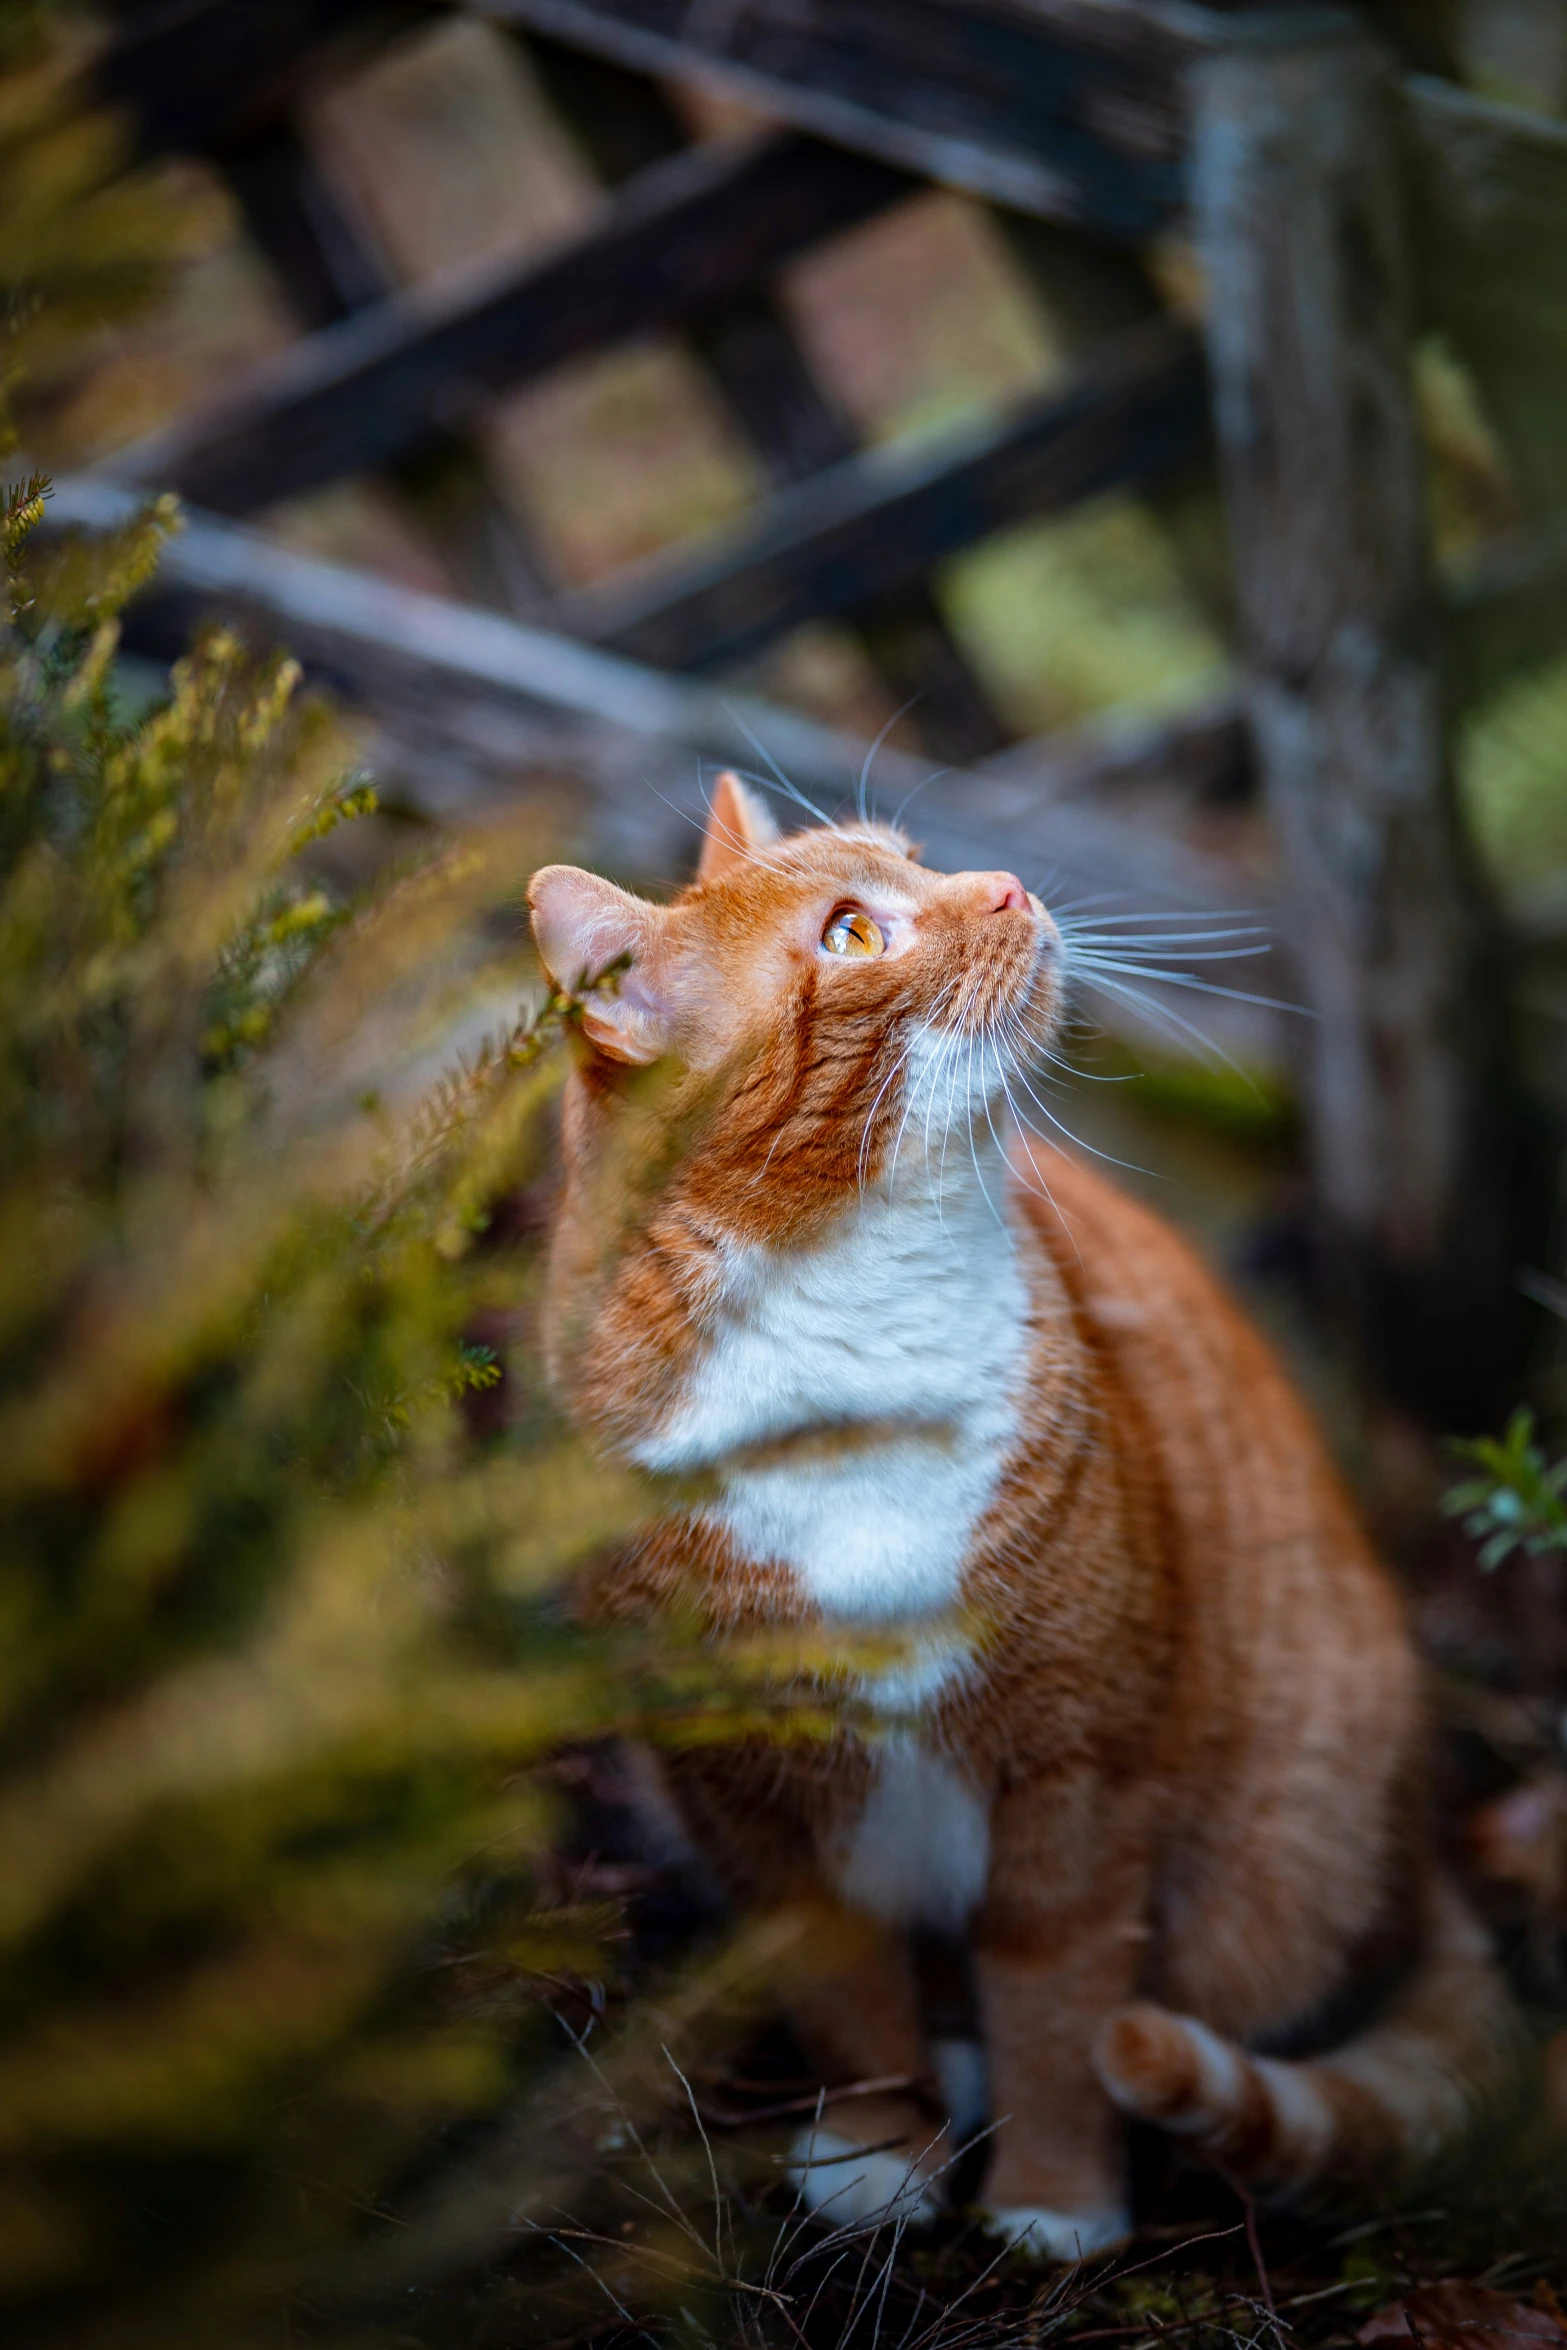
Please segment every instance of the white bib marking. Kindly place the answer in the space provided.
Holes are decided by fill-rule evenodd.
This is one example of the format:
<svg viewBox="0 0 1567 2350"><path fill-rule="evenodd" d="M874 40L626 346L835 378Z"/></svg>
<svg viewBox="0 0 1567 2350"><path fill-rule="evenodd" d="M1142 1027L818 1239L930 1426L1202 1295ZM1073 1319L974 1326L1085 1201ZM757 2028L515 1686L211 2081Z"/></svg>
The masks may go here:
<svg viewBox="0 0 1567 2350"><path fill-rule="evenodd" d="M958 1598L962 1564L1018 1434L1017 1394L1029 1342L1028 1291L1010 1236L989 1202L1004 1198L1005 1172L992 1145L980 1184L964 1153L963 1170L908 1167L891 1196L881 1188L848 1205L830 1238L812 1249L736 1249L716 1330L669 1422L638 1450L646 1467L677 1472L718 1465L725 1493L709 1514L748 1558L790 1566L827 1616L908 1625L949 1610ZM727 1465L727 1455L820 1431L803 1455Z"/></svg>
<svg viewBox="0 0 1567 2350"><path fill-rule="evenodd" d="M877 1748L875 1776L861 1813L838 1851L824 1856L829 1876L845 1905L891 1925L922 1925L952 1933L960 1929L983 1896L990 1858L987 1804L947 1761L910 1737L895 1736Z"/></svg>

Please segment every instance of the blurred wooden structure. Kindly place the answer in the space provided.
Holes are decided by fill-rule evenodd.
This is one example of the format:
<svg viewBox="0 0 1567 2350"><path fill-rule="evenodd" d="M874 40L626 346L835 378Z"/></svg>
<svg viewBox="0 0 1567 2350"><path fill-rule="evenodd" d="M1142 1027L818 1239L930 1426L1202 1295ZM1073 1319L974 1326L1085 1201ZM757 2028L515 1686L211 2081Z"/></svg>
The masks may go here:
<svg viewBox="0 0 1567 2350"><path fill-rule="evenodd" d="M1317 1026L1306 1058L1319 1197L1331 1253L1399 1391L1439 1415L1466 1419L1489 1403L1511 1359L1512 1146L1498 942L1453 817L1443 676L1491 679L1559 624L1564 591L1554 536L1512 548L1445 609L1429 573L1409 340L1429 323L1451 334L1547 521L1567 503L1567 464L1538 384L1542 337L1567 351L1567 132L1395 67L1353 7L1196 6L1180 0L470 0L470 9L525 44L548 98L591 158L606 192L586 230L540 260L476 268L409 293L390 286L297 132L297 99L313 75L439 11L412 0L123 0L100 86L133 116L144 151L199 149L223 170L308 332L219 403L122 454L112 472L232 518L348 474L379 468L432 515L466 595L513 616L467 623L475 661L450 660L420 722L475 734L466 690L512 625L512 718L546 707L547 638L603 649L668 672L712 669L825 612L852 623L899 698L917 690L930 747L981 771L930 787L920 822L952 851L1036 846L1082 878L1168 905L1257 903L1257 882L1183 843L1181 812L1236 789L1248 739L1280 857L1280 919ZM938 562L1002 524L1212 462L1214 439L1230 520L1247 714L1213 713L1132 755L1004 746L1005 731L944 625L928 581ZM864 451L794 339L771 278L792 255L902 198L924 178L965 189L992 206L1014 256L1081 326L1081 370L1067 387L917 449ZM684 335L757 452L773 493L751 521L578 595L556 593L475 457L471 425L494 392L655 325ZM378 707L400 699L374 620L334 630L295 571L286 590L249 535L204 523L208 573L253 566L227 587ZM649 737L732 754L734 729L710 691L645 681ZM1210 288L1207 329L1166 313L1145 258L1151 238L1191 237ZM741 98L774 126L732 141L692 143L666 86L682 79ZM852 754L778 715L767 748L829 785ZM1142 806L1121 787L1163 770L1173 781ZM624 717L639 700L623 662L611 700ZM601 756L606 808L626 761Z"/></svg>

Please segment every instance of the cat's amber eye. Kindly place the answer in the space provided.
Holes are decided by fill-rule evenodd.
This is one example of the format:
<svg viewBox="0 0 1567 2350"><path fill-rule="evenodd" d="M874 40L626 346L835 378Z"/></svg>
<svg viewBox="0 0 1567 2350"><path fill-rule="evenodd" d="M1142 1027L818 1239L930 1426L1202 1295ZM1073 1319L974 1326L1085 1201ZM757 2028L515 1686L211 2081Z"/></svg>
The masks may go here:
<svg viewBox="0 0 1567 2350"><path fill-rule="evenodd" d="M850 957L876 957L885 952L885 940L879 927L869 915L860 910L844 909L834 914L823 934L822 945L829 953Z"/></svg>

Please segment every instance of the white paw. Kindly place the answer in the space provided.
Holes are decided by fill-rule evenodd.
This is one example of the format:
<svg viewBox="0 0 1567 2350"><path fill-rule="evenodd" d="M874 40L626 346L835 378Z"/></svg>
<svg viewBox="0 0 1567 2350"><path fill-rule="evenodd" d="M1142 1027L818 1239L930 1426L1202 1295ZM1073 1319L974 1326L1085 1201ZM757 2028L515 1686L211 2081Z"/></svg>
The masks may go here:
<svg viewBox="0 0 1567 2350"><path fill-rule="evenodd" d="M1112 2247L1130 2234L1131 2220L1125 2209L1115 2208L1084 2213L1067 2213L1039 2207L982 2208L979 2216L987 2232L1002 2237L1011 2246L1036 2259L1076 2261Z"/></svg>
<svg viewBox="0 0 1567 2350"><path fill-rule="evenodd" d="M900 2220L917 2224L933 2217L940 2202L929 2181L921 2175L915 2158L889 2150L865 2151L837 2132L813 2127L798 2132L791 2149L790 2179L805 2206L840 2225Z"/></svg>

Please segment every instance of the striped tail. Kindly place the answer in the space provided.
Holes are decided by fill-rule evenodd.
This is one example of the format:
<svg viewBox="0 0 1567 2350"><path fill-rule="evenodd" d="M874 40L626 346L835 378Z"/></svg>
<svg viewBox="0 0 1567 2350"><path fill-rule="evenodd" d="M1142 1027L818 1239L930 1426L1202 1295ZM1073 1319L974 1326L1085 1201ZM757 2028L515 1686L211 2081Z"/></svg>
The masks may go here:
<svg viewBox="0 0 1567 2350"><path fill-rule="evenodd" d="M1321 2057L1294 2061L1251 2056L1197 2021L1150 2003L1128 2007L1109 2020L1096 2051L1096 2067L1109 2094L1126 2113L1192 2141L1221 2159L1240 2179L1286 2197L1338 2176L1423 2167L1455 2142L1481 2108L1496 2098L1518 2072L1521 2029L1480 1926L1451 1887L1437 1889L1431 1944L1418 1971L1375 2024L1361 2036Z"/></svg>

